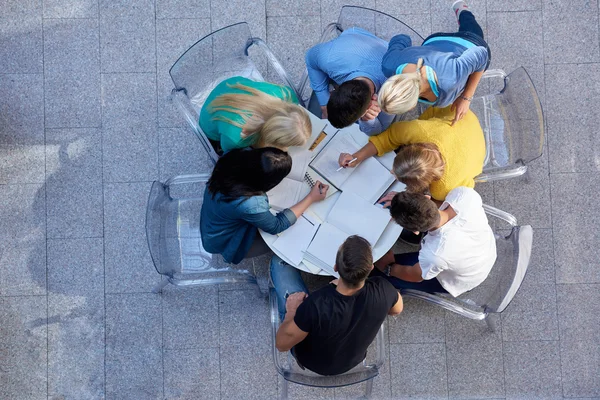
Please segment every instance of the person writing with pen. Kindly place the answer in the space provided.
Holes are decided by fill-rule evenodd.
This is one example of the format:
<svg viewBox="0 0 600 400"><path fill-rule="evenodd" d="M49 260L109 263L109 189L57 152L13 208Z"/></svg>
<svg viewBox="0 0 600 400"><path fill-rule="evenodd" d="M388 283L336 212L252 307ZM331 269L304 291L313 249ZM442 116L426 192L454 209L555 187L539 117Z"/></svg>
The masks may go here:
<svg viewBox="0 0 600 400"><path fill-rule="evenodd" d="M342 153L339 157L339 167L355 167L368 158L376 155L380 156L392 150L397 150L392 172L398 180L406 185L407 191L417 193L430 193L433 199L442 202L450 191L458 186L475 187L474 178L482 172L485 155L485 142L484 135L476 115L469 109L464 117L453 125L454 113L449 106L441 109L433 107L426 110L417 120L396 122L380 134L369 138L369 143L354 154Z"/></svg>

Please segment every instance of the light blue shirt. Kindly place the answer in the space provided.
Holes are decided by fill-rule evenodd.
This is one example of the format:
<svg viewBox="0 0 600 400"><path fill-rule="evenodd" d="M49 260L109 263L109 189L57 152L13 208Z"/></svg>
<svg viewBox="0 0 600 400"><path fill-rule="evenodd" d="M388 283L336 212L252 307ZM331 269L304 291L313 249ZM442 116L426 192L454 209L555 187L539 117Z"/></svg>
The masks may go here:
<svg viewBox="0 0 600 400"><path fill-rule="evenodd" d="M329 81L331 80L340 85L345 82L360 77L366 77L374 83L377 93L386 79L381 69L382 59L387 50L388 42L363 29L357 28L351 28L346 30L337 38L325 43L321 43L308 50L305 59L311 86L321 106L325 106L329 99ZM369 121L359 121L360 129L369 135L374 135L380 133L390 125L394 116L382 112L376 119Z"/></svg>

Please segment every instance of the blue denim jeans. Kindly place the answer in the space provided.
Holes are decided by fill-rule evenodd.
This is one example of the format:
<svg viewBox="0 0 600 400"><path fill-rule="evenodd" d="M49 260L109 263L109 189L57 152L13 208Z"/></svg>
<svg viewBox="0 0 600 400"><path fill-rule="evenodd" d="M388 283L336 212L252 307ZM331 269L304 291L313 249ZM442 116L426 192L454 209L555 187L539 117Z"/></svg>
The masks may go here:
<svg viewBox="0 0 600 400"><path fill-rule="evenodd" d="M274 255L270 264L270 276L277 295L280 320L283 321L286 313L286 301L288 296L294 293L301 292L309 293L309 292L302 278L299 270L283 261L283 260L276 255Z"/></svg>
<svg viewBox="0 0 600 400"><path fill-rule="evenodd" d="M374 268L371 276L385 276L393 286L400 290L405 289L412 289L430 293L447 293L436 278L419 282L410 282L391 276L387 276L376 268ZM418 263L418 252L414 252L410 253L395 254L395 261L397 264L411 266Z"/></svg>

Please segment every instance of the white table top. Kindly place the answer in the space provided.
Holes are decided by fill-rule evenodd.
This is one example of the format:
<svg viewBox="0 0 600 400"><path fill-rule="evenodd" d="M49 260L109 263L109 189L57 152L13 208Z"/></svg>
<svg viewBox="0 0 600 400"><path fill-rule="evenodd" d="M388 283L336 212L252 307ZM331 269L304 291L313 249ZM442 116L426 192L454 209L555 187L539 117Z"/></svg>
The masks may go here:
<svg viewBox="0 0 600 400"><path fill-rule="evenodd" d="M373 254L374 260L378 260L390 250L398 238L403 228L397 224L391 219L384 231L373 248ZM331 275L330 273L303 259L297 268L306 272L319 275ZM274 253L288 263L293 264L284 255L272 246L278 236L269 234L260 230L259 232L266 243ZM337 192L321 202L313 204L306 212L311 214L311 209L325 207L333 208L341 192ZM358 126L353 126L343 129L348 131L358 143L366 144L368 140L368 136L358 130ZM320 120L311 115L311 119L314 127L315 124L318 128L319 133L327 121ZM403 191L405 186L401 183L396 181L388 191Z"/></svg>

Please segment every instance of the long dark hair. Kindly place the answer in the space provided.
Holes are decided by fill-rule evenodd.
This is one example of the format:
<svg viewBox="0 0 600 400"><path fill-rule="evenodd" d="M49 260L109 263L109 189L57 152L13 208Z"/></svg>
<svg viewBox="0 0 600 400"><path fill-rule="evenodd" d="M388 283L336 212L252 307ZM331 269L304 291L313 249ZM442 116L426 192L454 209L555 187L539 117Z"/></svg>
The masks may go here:
<svg viewBox="0 0 600 400"><path fill-rule="evenodd" d="M262 194L270 190L282 181L284 177L288 175L292 166L292 160L288 153L276 148L267 147L255 149L248 148L231 150L219 159L208 182L208 189L213 197L218 193L222 193L224 201L229 202L241 197L248 197Z"/></svg>

